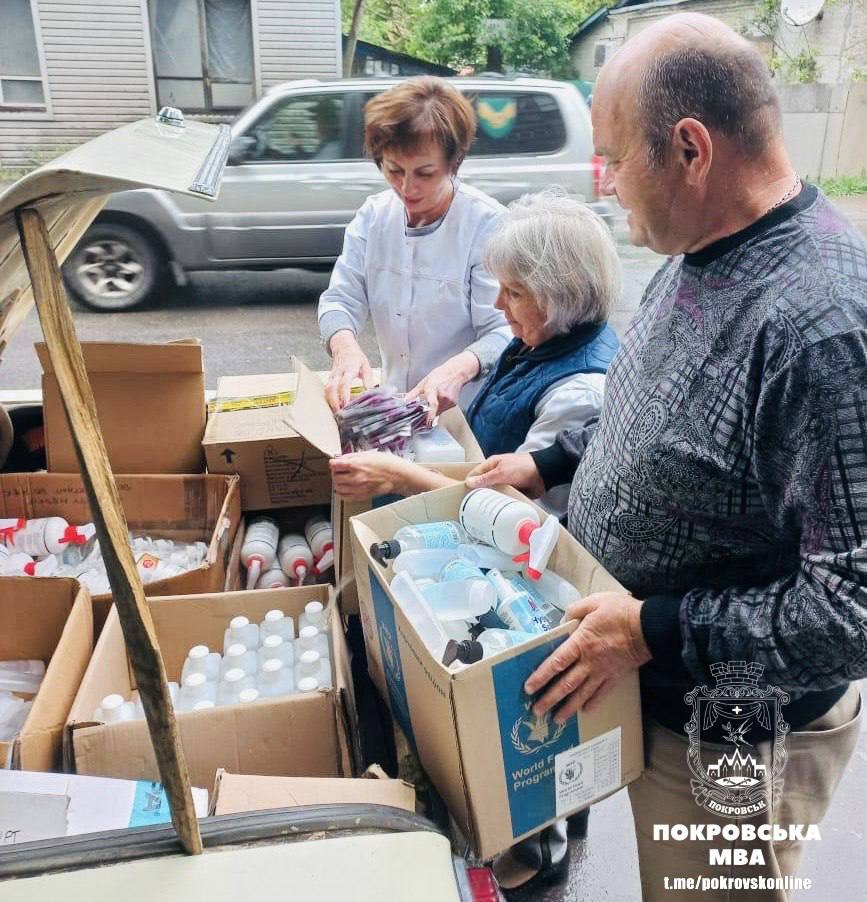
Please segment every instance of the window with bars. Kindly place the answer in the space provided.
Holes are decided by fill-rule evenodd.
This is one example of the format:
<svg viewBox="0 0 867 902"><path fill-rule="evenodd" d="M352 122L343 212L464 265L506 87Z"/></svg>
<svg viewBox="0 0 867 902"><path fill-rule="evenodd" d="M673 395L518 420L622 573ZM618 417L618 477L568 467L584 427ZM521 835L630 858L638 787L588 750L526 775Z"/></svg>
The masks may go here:
<svg viewBox="0 0 867 902"><path fill-rule="evenodd" d="M46 110L44 78L39 57L31 0L2 0L2 27L0 31L0 110Z"/></svg>
<svg viewBox="0 0 867 902"><path fill-rule="evenodd" d="M150 31L159 106L167 105L191 112L236 111L252 102L255 94L251 11L250 0L149 0Z"/></svg>

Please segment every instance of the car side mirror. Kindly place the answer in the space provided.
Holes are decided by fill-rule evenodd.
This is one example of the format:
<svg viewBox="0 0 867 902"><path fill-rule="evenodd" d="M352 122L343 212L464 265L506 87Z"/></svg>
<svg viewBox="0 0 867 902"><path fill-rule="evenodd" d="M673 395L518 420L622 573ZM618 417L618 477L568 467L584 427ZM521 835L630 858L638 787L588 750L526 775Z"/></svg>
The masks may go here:
<svg viewBox="0 0 867 902"><path fill-rule="evenodd" d="M254 137L247 135L242 135L233 139L230 144L227 161L229 165L237 165L248 161L251 157L258 141Z"/></svg>

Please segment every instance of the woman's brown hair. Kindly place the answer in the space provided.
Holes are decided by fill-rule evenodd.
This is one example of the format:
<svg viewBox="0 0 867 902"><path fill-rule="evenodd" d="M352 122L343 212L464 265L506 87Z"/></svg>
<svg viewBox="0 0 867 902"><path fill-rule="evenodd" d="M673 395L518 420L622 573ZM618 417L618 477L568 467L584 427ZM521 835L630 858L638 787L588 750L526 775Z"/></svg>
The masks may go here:
<svg viewBox="0 0 867 902"><path fill-rule="evenodd" d="M419 76L407 80L371 99L367 104L364 111L366 151L380 167L384 153L389 150L411 153L432 142L442 147L452 173L456 172L470 148L476 132L476 119L472 105L461 92L442 79L434 76Z"/></svg>

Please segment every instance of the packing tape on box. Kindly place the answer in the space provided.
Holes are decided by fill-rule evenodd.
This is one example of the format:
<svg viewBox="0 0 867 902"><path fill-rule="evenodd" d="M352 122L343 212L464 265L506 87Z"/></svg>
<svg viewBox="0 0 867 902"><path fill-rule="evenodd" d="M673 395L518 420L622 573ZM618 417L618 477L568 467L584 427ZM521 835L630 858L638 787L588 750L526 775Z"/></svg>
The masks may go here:
<svg viewBox="0 0 867 902"><path fill-rule="evenodd" d="M272 394L244 397L218 399L208 403L208 413L225 412L270 408L280 406L288 406L295 402L296 395L295 391L286 391Z"/></svg>

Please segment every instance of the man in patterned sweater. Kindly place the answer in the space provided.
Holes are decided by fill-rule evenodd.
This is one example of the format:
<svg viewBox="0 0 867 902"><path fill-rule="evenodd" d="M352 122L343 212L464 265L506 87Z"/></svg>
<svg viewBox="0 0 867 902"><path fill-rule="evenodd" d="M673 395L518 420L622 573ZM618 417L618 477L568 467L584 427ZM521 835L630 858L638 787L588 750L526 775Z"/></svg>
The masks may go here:
<svg viewBox="0 0 867 902"><path fill-rule="evenodd" d="M711 823L716 819L693 802L688 778L685 693L697 685L713 686L710 664L737 660L764 665L764 680L790 694L783 713L791 728L782 789L763 822L806 824L819 822L856 743L860 702L855 680L867 677L867 245L815 186L801 184L783 147L779 105L764 63L749 43L715 19L688 13L668 17L635 37L604 67L593 96L594 144L607 161L606 187L627 210L631 241L671 256L650 283L608 373L604 407L595 431L559 435L557 445L531 455L508 455L490 460L468 482L471 486L510 483L534 493L574 472L568 523L570 531L632 594L590 595L569 610L581 627L527 680L538 714L556 705L555 720L592 707L623 674L640 666L648 767L631 788L644 900L695 898L664 889L664 877L710 874L708 850L726 843L654 842L652 824ZM793 876L798 867L800 843L756 842L766 865L721 872L743 876ZM704 900L787 899L786 890L702 895Z"/></svg>

